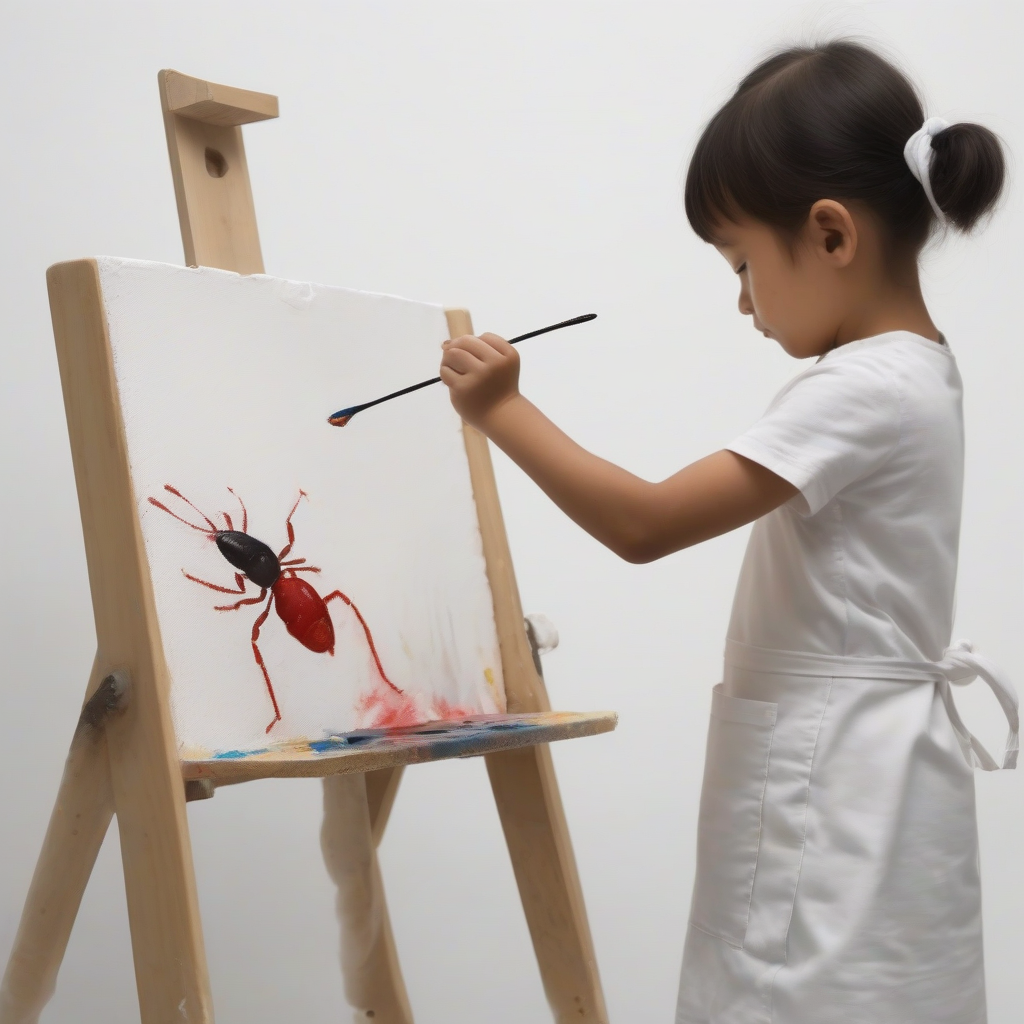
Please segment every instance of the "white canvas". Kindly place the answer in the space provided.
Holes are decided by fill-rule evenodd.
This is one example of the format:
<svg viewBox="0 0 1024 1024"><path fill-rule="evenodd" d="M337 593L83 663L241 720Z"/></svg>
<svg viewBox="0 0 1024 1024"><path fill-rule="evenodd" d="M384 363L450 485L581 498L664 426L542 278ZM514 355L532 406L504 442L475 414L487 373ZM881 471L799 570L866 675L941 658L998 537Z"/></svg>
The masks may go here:
<svg viewBox="0 0 1024 1024"><path fill-rule="evenodd" d="M311 740L356 728L504 711L500 657L461 427L442 387L429 388L361 414L343 429L327 425L329 413L436 374L446 323L441 306L273 278L102 257L98 262L127 440L132 480L153 584L161 636L172 680L171 703L178 740L184 757L258 748L270 741ZM247 509L247 533L280 552L287 543L286 519L292 507L295 542L288 558L305 558L293 568L322 598L339 589L355 604L373 635L381 671L354 610L338 598L327 603L335 634L334 654L314 652L290 635L270 593L262 603L219 612L218 607L258 596L261 589L246 580L246 594L220 593L185 576L235 590L235 570L220 552L203 515L219 530L242 530L242 501ZM267 733L274 709L251 643L252 626L270 601L258 643L282 716ZM195 525L191 528L149 499Z"/></svg>

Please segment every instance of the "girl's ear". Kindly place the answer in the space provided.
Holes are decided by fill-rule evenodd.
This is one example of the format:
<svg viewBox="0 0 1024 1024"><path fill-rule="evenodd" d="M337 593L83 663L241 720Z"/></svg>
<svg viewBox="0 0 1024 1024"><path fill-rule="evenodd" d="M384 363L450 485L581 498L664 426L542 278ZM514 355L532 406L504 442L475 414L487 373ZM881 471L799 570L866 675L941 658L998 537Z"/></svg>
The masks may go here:
<svg viewBox="0 0 1024 1024"><path fill-rule="evenodd" d="M855 256L858 244L858 235L855 223L847 208L842 204L833 200L819 200L811 208L808 219L809 242L815 253L833 267L839 269L848 266Z"/></svg>

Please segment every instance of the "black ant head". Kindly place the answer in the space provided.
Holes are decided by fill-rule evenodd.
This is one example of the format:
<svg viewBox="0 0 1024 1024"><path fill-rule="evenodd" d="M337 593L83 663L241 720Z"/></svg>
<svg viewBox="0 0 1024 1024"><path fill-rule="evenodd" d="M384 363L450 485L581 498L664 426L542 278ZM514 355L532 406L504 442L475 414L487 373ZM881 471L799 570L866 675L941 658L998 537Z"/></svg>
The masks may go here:
<svg viewBox="0 0 1024 1024"><path fill-rule="evenodd" d="M227 561L241 572L259 587L271 589L281 575L281 567L277 557L270 547L261 541L243 532L230 530L218 531L213 535L218 548Z"/></svg>

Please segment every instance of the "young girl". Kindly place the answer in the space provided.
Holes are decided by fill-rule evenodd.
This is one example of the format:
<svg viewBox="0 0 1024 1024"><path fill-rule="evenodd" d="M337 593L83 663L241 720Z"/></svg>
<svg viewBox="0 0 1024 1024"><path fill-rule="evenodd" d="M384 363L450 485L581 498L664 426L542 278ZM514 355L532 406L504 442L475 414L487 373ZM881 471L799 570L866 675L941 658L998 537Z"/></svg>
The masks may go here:
<svg viewBox="0 0 1024 1024"><path fill-rule="evenodd" d="M703 131L690 165L684 197L691 227L719 251L739 279L739 309L792 356L817 360L781 390L757 424L728 446L659 483L649 483L581 449L518 392L518 352L494 334L447 342L440 372L458 412L504 450L578 525L634 563L653 560L756 520L743 566L726 644L724 681L715 687L699 822L697 871L677 1013L678 1024L982 1024L985 1008L973 768L998 766L961 723L949 687L982 676L1000 699L1012 727L1002 767L1016 764L1017 711L1012 686L965 642L950 647L963 472L961 381L951 349L930 318L919 287L917 256L935 224L970 229L996 203L1005 173L999 142L983 126L924 120L921 103L904 75L867 48L843 41L781 52L756 67Z"/></svg>

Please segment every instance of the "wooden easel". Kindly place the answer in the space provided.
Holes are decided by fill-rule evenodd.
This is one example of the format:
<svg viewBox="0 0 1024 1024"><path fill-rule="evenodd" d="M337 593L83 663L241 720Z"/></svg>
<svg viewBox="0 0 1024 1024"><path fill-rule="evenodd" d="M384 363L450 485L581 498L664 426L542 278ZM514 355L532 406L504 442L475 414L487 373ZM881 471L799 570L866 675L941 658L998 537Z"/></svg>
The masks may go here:
<svg viewBox="0 0 1024 1024"><path fill-rule="evenodd" d="M85 537L98 646L82 712L0 992L0 1024L34 1024L51 995L87 881L114 812L118 821L142 1024L209 1024L213 1016L185 806L186 800L213 796L215 786L271 775L325 775L324 853L355 933L366 941L365 954L345 978L350 999L378 1024L411 1024L412 1019L387 919L375 849L384 831L405 763L419 759L399 750L331 761L250 765L227 762L220 775L196 763L180 762L170 714L168 678L132 488L95 263L85 259L49 268L48 285ZM507 736L482 747L489 775L554 1020L604 1024L607 1018L571 843L547 742L513 748ZM186 263L251 274L264 272L240 125L278 116L277 98L162 71L158 77ZM544 712L551 708L528 641L485 437L466 427L465 439L498 631L509 713ZM545 727L545 741L613 729L614 715L594 714L572 725ZM468 312L456 308L446 312L452 337L472 331ZM361 857L355 888L345 889L336 872ZM377 928L366 930L369 905L375 909ZM357 849L361 827L367 841Z"/></svg>

